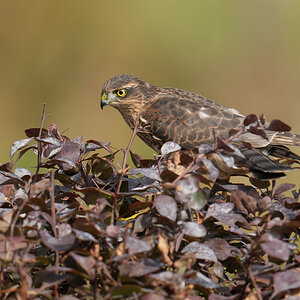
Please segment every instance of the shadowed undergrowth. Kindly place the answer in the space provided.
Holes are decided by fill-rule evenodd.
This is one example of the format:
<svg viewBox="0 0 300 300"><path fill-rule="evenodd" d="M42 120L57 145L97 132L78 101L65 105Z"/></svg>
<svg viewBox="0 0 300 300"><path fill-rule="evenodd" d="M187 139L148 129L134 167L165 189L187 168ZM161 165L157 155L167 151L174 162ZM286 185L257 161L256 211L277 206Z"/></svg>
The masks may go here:
<svg viewBox="0 0 300 300"><path fill-rule="evenodd" d="M294 184L259 181L251 179L249 185L228 183L214 185L219 170L205 157L212 151L236 151L229 143L220 140L215 147L201 144L198 155L181 151L179 145L169 141L162 147L161 154L150 161L129 150L138 128L134 131L128 146L123 152L124 158L122 165L115 161L116 151L107 143L96 140L83 141L81 137L73 140L61 135L54 124L43 130L44 115L41 128L32 128L25 131L27 138L14 143L10 153L16 160L0 165L0 294L3 299L119 299L211 299L279 299L299 296L300 286L299 265L300 261L299 248L300 203L299 194ZM18 167L19 159L28 151L34 151L37 156L36 173ZM127 164L129 155L135 167L130 169ZM263 135L263 131L255 133Z"/></svg>

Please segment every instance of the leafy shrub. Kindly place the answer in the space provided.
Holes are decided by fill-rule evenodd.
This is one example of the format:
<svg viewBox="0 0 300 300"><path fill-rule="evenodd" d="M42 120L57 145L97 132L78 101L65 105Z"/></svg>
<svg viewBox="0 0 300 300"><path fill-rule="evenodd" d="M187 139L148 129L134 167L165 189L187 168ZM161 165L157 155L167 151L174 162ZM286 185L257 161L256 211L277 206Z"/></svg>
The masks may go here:
<svg viewBox="0 0 300 300"><path fill-rule="evenodd" d="M276 181L266 182L252 180L250 185L215 182L219 171L206 157L209 152L231 146L220 141L215 149L208 145L201 145L198 155L181 151L179 145L169 141L162 146L162 154L151 160L129 151L137 128L124 152L123 166L114 163L116 153L109 144L95 140L83 142L81 138L73 140L60 134L55 125L51 124L48 129L32 128L25 131L27 138L13 143L10 156L17 156L16 161L0 165L0 294L3 299L118 299L248 299L295 299L300 292L299 256L299 235L300 213L299 191L294 190L295 185L286 183L277 186ZM26 151L34 151L37 155L37 165L34 174L29 170L17 167L18 161ZM135 167L129 169L127 162L129 155ZM292 190L290 197L286 193Z"/></svg>

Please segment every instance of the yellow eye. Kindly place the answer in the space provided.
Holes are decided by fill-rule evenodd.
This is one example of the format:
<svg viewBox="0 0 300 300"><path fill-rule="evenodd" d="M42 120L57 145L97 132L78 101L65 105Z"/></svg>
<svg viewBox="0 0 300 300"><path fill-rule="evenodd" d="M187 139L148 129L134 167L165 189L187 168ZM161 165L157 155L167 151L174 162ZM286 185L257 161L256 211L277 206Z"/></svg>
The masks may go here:
<svg viewBox="0 0 300 300"><path fill-rule="evenodd" d="M116 90L114 93L119 97L124 98L127 94L127 90L125 89L119 89L121 90Z"/></svg>

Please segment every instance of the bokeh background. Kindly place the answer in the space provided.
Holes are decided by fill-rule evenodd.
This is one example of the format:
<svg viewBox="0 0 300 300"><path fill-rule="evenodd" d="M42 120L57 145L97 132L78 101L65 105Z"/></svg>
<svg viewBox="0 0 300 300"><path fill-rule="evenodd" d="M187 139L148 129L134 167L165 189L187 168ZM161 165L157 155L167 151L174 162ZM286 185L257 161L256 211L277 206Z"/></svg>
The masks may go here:
<svg viewBox="0 0 300 300"><path fill-rule="evenodd" d="M0 6L0 103L1 107L0 152L0 163L8 162L10 145L17 139L25 138L24 128L39 127L43 102L47 104L46 111L51 115L45 124L54 123L71 138L82 136L86 139L97 139L110 142L117 148L126 147L130 136L130 132L118 112L109 107L102 111L99 106L101 86L104 81L117 74L128 73L160 86L172 86L197 92L228 107L235 107L244 114L265 112L267 119L278 118L290 124L295 132L300 132L300 0L253 0L249 1L233 0L191 0L187 1L165 0L117 0L111 1L89 0L27 0L1 1ZM134 150L149 158L154 152L137 139L134 144ZM31 156L25 156L21 163L27 167L33 164Z"/></svg>

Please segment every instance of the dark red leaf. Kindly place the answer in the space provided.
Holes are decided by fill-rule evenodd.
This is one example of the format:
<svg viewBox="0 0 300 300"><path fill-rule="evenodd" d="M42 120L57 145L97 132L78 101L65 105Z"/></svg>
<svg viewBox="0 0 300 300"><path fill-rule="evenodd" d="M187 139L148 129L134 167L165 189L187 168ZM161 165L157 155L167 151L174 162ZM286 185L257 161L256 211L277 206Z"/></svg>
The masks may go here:
<svg viewBox="0 0 300 300"><path fill-rule="evenodd" d="M131 215L137 212L138 211L144 210L145 208L153 206L151 202L144 202L136 201L128 205L128 203L124 203L123 201L123 204L120 209L120 214L122 217L126 217Z"/></svg>
<svg viewBox="0 0 300 300"><path fill-rule="evenodd" d="M156 198L155 203L155 207L157 210L161 215L166 217L173 221L175 221L177 217L177 205L175 200L171 197L167 195L160 195Z"/></svg>
<svg viewBox="0 0 300 300"><path fill-rule="evenodd" d="M291 198L285 198L283 199L285 202L285 207L289 209L295 209L300 208L300 202L298 200Z"/></svg>
<svg viewBox="0 0 300 300"><path fill-rule="evenodd" d="M84 241L91 241L97 243L97 241L94 237L93 235L88 232L83 231L79 230L73 228L73 231L78 239Z"/></svg>
<svg viewBox="0 0 300 300"><path fill-rule="evenodd" d="M218 238L214 238L214 239L209 240L207 244L210 248L212 248L216 255L218 259L222 261L227 259L230 255L231 257L231 248L227 241L223 240L225 239Z"/></svg>
<svg viewBox="0 0 300 300"><path fill-rule="evenodd" d="M161 173L160 175L162 180L166 182L173 182L178 176L179 175L174 172L169 170L170 169L165 168Z"/></svg>
<svg viewBox="0 0 300 300"><path fill-rule="evenodd" d="M201 224L198 224L194 222L185 222L181 225L181 229L184 234L191 237L196 237L200 238L206 236L207 232L205 226Z"/></svg>
<svg viewBox="0 0 300 300"><path fill-rule="evenodd" d="M0 171L8 172L12 172L13 165L13 161L10 161L10 162L3 164L0 163Z"/></svg>
<svg viewBox="0 0 300 300"><path fill-rule="evenodd" d="M8 172L0 171L0 184L23 184L23 180L18 176L10 172Z"/></svg>
<svg viewBox="0 0 300 300"><path fill-rule="evenodd" d="M266 121L265 120L264 114L261 114L259 118L260 121L262 125L265 125Z"/></svg>
<svg viewBox="0 0 300 300"><path fill-rule="evenodd" d="M215 149L213 145L204 143L201 143L198 149L198 153L200 154L204 154L205 155L213 151L215 150L213 149Z"/></svg>
<svg viewBox="0 0 300 300"><path fill-rule="evenodd" d="M193 157L192 156L188 154L183 151L180 151L180 164L182 165L186 165L190 164L193 160Z"/></svg>
<svg viewBox="0 0 300 300"><path fill-rule="evenodd" d="M142 214L137 217L134 224L133 232L134 234L142 232L150 226L152 222L152 215L148 214Z"/></svg>
<svg viewBox="0 0 300 300"><path fill-rule="evenodd" d="M36 141L41 142L43 143L52 145L57 146L61 146L62 142L56 139L57 138L50 137L47 137L43 138L35 138Z"/></svg>
<svg viewBox="0 0 300 300"><path fill-rule="evenodd" d="M290 253L290 249L288 244L280 240L275 238L270 234L265 233L261 238L262 243L260 244L263 250L270 256L274 258L279 259L283 261L287 261L289 259Z"/></svg>
<svg viewBox="0 0 300 300"><path fill-rule="evenodd" d="M89 276L92 279L94 279L95 275L95 270L96 262L93 256L85 256L79 255L74 252L70 252L70 254L69 254L80 266Z"/></svg>
<svg viewBox="0 0 300 300"><path fill-rule="evenodd" d="M221 158L228 168L232 168L234 166L235 162L234 158L231 155L223 154L220 153L218 154L220 158Z"/></svg>
<svg viewBox="0 0 300 300"><path fill-rule="evenodd" d="M174 273L170 271L163 271L163 272L152 274L148 276L147 276L152 282L155 281L162 283L172 284L178 284L178 282L182 282L183 281L183 277L182 274Z"/></svg>
<svg viewBox="0 0 300 300"><path fill-rule="evenodd" d="M140 161L140 167L143 168L149 168L156 165L157 162L155 160L151 159L144 159Z"/></svg>
<svg viewBox="0 0 300 300"><path fill-rule="evenodd" d="M41 128L29 128L31 129L26 129L25 132L26 136L30 137L31 138L35 137L39 137L40 129ZM48 130L47 130L43 128L41 132L41 138L44 138L48 136Z"/></svg>
<svg viewBox="0 0 300 300"><path fill-rule="evenodd" d="M244 120L244 126L247 126L254 123L258 122L258 119L256 115L254 114L250 114L246 116Z"/></svg>
<svg viewBox="0 0 300 300"><path fill-rule="evenodd" d="M261 189L268 188L270 186L270 182L269 181L261 180L253 177L249 177L251 178L249 179L251 183L252 184L256 187L257 187Z"/></svg>
<svg viewBox="0 0 300 300"><path fill-rule="evenodd" d="M29 178L30 178L32 174L31 173L28 169L22 168L15 168L15 172L14 170L15 175L23 179L24 179L25 176Z"/></svg>
<svg viewBox="0 0 300 300"><path fill-rule="evenodd" d="M152 247L151 246L151 245L144 241L140 239L134 238L130 236L127 236L126 241L126 248L128 251L129 255L150 251Z"/></svg>
<svg viewBox="0 0 300 300"><path fill-rule="evenodd" d="M180 192L181 193L185 195L189 195L193 194L198 191L199 187L199 178L195 176L189 176L189 177L179 180L178 184Z"/></svg>
<svg viewBox="0 0 300 300"><path fill-rule="evenodd" d="M191 284L198 287L202 288L211 289L219 287L219 285L212 280L201 273L199 272L195 272L193 275L186 279L186 283Z"/></svg>
<svg viewBox="0 0 300 300"><path fill-rule="evenodd" d="M69 234L60 238L55 238L45 231L41 231L40 234L42 240L45 245L49 248L53 250L60 251L58 252L65 251L71 249L75 242L75 238L73 234Z"/></svg>
<svg viewBox="0 0 300 300"><path fill-rule="evenodd" d="M211 248L204 244L195 241L190 243L182 249L181 253L191 253L195 254L196 258L199 259L209 261L217 262L217 258L214 252Z"/></svg>
<svg viewBox="0 0 300 300"><path fill-rule="evenodd" d="M289 271L279 272L274 275L274 284L273 282L274 287L274 291L272 295L273 300L277 295L278 295L289 290L295 289L299 289L300 287L300 276L299 271L295 270L287 270Z"/></svg>
<svg viewBox="0 0 300 300"><path fill-rule="evenodd" d="M213 179L213 181L217 179L219 175L219 171L218 168L209 160L204 158L202 159L201 160L201 161L204 165L208 172L208 176L212 181Z"/></svg>
<svg viewBox="0 0 300 300"><path fill-rule="evenodd" d="M75 167L80 157L80 148L79 144L71 142L72 141L65 141L61 149L53 158L53 160L57 161L62 162L62 166L63 170L69 170L71 165L71 167Z"/></svg>
<svg viewBox="0 0 300 300"><path fill-rule="evenodd" d="M83 187L75 186L73 190L78 191L84 194L84 201L88 204L95 204L97 200L101 199L106 193L100 189L93 187Z"/></svg>
<svg viewBox="0 0 300 300"><path fill-rule="evenodd" d="M119 266L120 274L121 276L140 277L157 271L162 268L162 264L158 262L151 259L142 259L138 261L126 261L122 264Z"/></svg>
<svg viewBox="0 0 300 300"><path fill-rule="evenodd" d="M116 226L112 224L108 225L106 228L106 232L109 237L116 237L120 235L121 231L119 226Z"/></svg>
<svg viewBox="0 0 300 300"><path fill-rule="evenodd" d="M167 141L169 142L164 143L162 147L161 148L161 154L164 156L171 153L175 152L181 149L181 146L176 143L172 141Z"/></svg>
<svg viewBox="0 0 300 300"><path fill-rule="evenodd" d="M222 203L220 204L216 203L211 205L210 205L207 212L205 219L207 219L210 217L216 217L220 214L227 214L231 213L234 207L234 204L230 203Z"/></svg>
<svg viewBox="0 0 300 300"><path fill-rule="evenodd" d="M52 218L49 214L44 211L41 211L40 213L43 218L50 224L53 232L56 230L56 227L54 222ZM45 203L41 203L41 207L42 206L44 205L45 207ZM36 198L34 199L36 200ZM36 201L34 202L36 203Z"/></svg>
<svg viewBox="0 0 300 300"><path fill-rule="evenodd" d="M278 196L291 189L295 187L296 186L295 184L284 183L280 185L276 188L276 189L274 193L274 197Z"/></svg>
<svg viewBox="0 0 300 300"><path fill-rule="evenodd" d="M7 184L5 185L1 185L0 190L3 195L8 198L12 196L15 192L16 190L14 184ZM22 194L27 198L27 194L23 193Z"/></svg>
<svg viewBox="0 0 300 300"><path fill-rule="evenodd" d="M48 127L48 131L50 135L58 140L62 140L62 136L60 134L56 125L57 124L51 123Z"/></svg>
<svg viewBox="0 0 300 300"><path fill-rule="evenodd" d="M72 226L73 230L75 229L89 233L93 236L98 236L100 233L99 229L97 228L93 222L89 222L88 220L84 218L79 218L81 219L76 219Z"/></svg>
<svg viewBox="0 0 300 300"><path fill-rule="evenodd" d="M256 127L251 126L248 130L248 132L258 135L267 140L268 140L268 138L264 130L260 129Z"/></svg>
<svg viewBox="0 0 300 300"><path fill-rule="evenodd" d="M46 289L50 287L72 278L73 276L66 274L59 274L54 271L49 271L41 269L37 272L37 273L34 278L34 286L38 288L41 287L42 289Z"/></svg>
<svg viewBox="0 0 300 300"><path fill-rule="evenodd" d="M190 200L188 204L188 207L193 208L191 209L199 210L204 208L206 204L208 199L207 194L203 191L205 190L198 190L198 191L194 193L190 196Z"/></svg>
<svg viewBox="0 0 300 300"><path fill-rule="evenodd" d="M98 157L92 160L92 168L91 170L93 175L102 179L103 180L108 180L114 173L114 166L113 166L111 161L108 159L104 157Z"/></svg>
<svg viewBox="0 0 300 300"><path fill-rule="evenodd" d="M291 130L291 127L285 123L277 119L273 119L275 120L272 120L267 128L267 130L283 132L286 132Z"/></svg>
<svg viewBox="0 0 300 300"><path fill-rule="evenodd" d="M10 158L12 158L17 151L22 149L26 147L32 140L34 138L27 138L29 139L25 139L19 140L13 143L13 144L10 151Z"/></svg>
<svg viewBox="0 0 300 300"><path fill-rule="evenodd" d="M252 212L252 213L256 210L257 204L257 202L255 198L248 195L244 192L240 190L236 190L232 192L230 196L230 201L235 204L235 207L240 210L244 213L248 215L248 212Z"/></svg>
<svg viewBox="0 0 300 300"><path fill-rule="evenodd" d="M130 154L132 161L136 167L139 167L141 163L141 160L143 160L142 156L138 155L140 154L133 153L130 149Z"/></svg>
<svg viewBox="0 0 300 300"><path fill-rule="evenodd" d="M86 153L97 150L97 149L101 149L102 147L93 143L86 143L85 148L85 153ZM73 140L73 142L75 142L79 143L79 141Z"/></svg>
<svg viewBox="0 0 300 300"><path fill-rule="evenodd" d="M111 144L109 143L105 143L100 141L94 140L89 140L85 143L90 143L95 144L106 150L112 154L113 154L113 153L109 146Z"/></svg>
<svg viewBox="0 0 300 300"><path fill-rule="evenodd" d="M269 209L271 205L271 201L272 201L270 197L268 196L263 197L265 198L260 199L257 201L258 209L260 209L262 211L268 210Z"/></svg>
<svg viewBox="0 0 300 300"><path fill-rule="evenodd" d="M234 227L236 223L239 223L244 225L247 226L247 222L240 214L236 214L232 212L233 207L234 207L233 203L223 203L217 204L219 203L215 203L211 205L210 205L208 209L206 214L205 219L206 220L212 217L217 220L226 225Z"/></svg>
<svg viewBox="0 0 300 300"><path fill-rule="evenodd" d="M133 175L141 174L152 179L156 180L161 181L161 178L158 169L150 168L135 168L137 169L132 169L127 173Z"/></svg>

